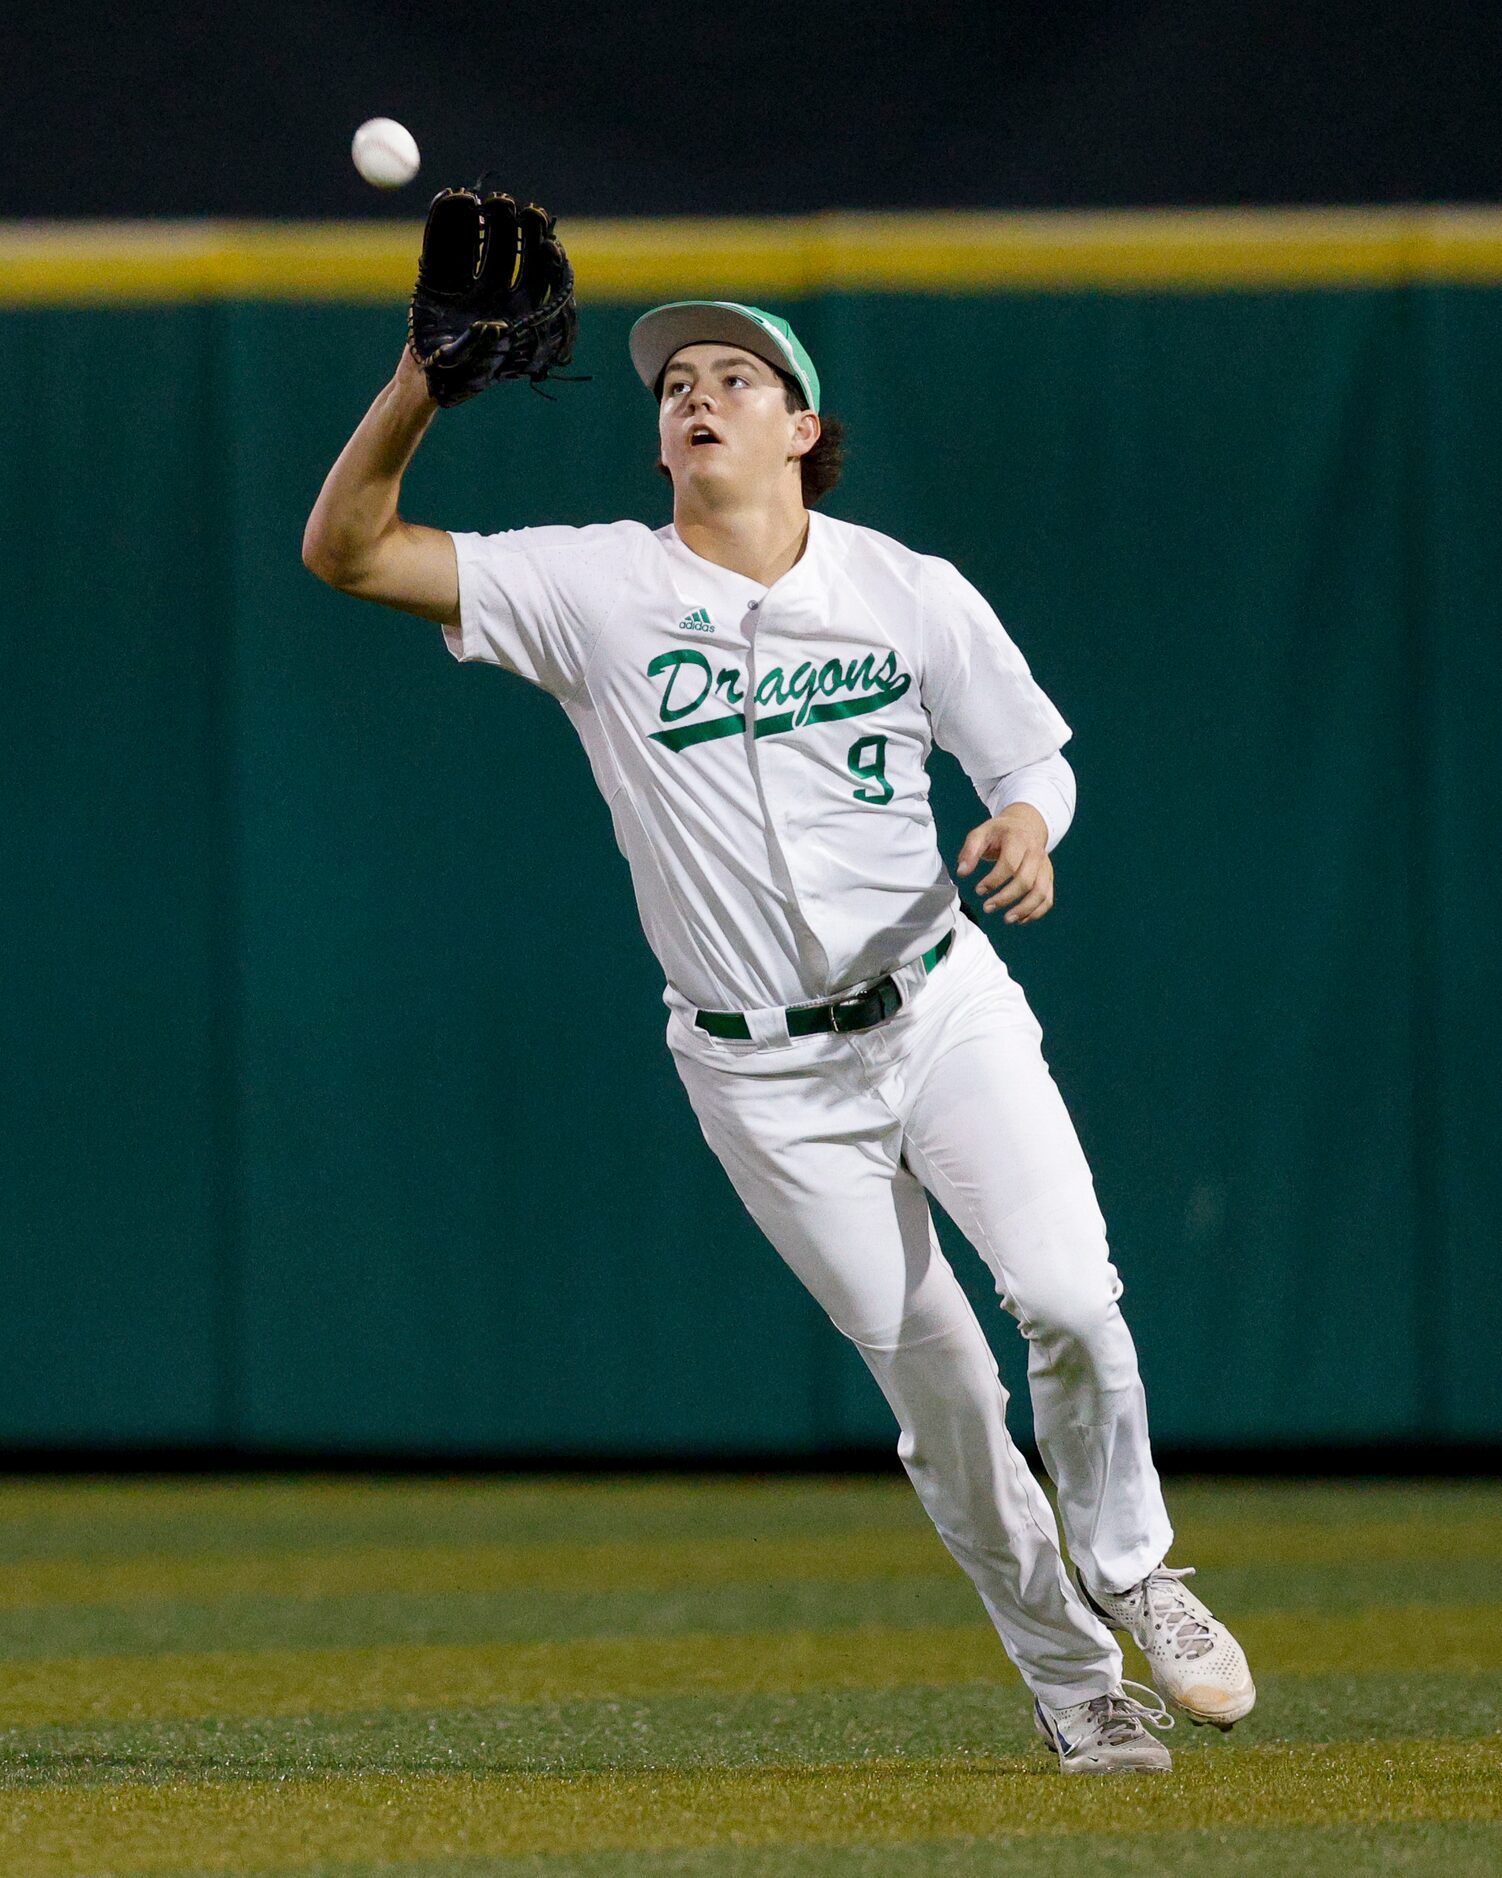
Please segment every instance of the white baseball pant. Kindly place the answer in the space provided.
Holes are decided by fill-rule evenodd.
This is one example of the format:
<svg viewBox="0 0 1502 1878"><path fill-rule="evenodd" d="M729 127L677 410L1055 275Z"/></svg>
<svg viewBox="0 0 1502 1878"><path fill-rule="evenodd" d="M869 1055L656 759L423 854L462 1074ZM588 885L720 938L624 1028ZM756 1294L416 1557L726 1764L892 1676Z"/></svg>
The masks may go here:
<svg viewBox="0 0 1502 1878"><path fill-rule="evenodd" d="M962 917L950 953L926 976L919 962L896 974L906 1002L895 1017L866 1031L770 1042L711 1040L675 1012L667 1038L703 1133L756 1223L864 1359L899 1421L898 1455L944 1543L974 1583L1007 1651L1033 1693L1057 1707L1116 1688L1123 1670L1118 1647L1066 1578L1051 1508L1005 1428L1006 1396L986 1337L937 1240L924 1189L933 1194L991 1269L1002 1301L1027 1337L1036 1440L1055 1487L1069 1552L1095 1589L1118 1590L1135 1583L1164 1558L1173 1538L1149 1446L1144 1393L1090 1172L1070 1118L1041 1053L1041 1029L1019 987L980 930Z"/></svg>

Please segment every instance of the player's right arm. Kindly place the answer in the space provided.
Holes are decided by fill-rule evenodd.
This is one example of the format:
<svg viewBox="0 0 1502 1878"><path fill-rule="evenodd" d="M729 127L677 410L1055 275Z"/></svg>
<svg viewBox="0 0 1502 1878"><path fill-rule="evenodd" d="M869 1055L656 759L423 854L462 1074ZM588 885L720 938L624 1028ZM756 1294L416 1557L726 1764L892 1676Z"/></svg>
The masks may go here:
<svg viewBox="0 0 1502 1878"><path fill-rule="evenodd" d="M306 524L302 550L303 563L322 581L354 596L401 609L448 627L459 617L459 575L454 544L448 532L403 521L397 509L401 479L438 407L409 348L405 347L395 376L379 394L330 471Z"/></svg>

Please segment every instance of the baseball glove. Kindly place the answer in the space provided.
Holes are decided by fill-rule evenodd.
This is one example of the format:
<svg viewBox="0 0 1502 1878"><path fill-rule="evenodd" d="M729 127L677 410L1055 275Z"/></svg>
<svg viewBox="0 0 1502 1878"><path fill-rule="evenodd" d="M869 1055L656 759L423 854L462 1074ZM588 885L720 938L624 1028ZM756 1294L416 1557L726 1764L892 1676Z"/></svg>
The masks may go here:
<svg viewBox="0 0 1502 1878"><path fill-rule="evenodd" d="M502 380L528 378L535 386L572 358L577 329L573 271L547 212L533 203L521 208L505 193L480 194L477 188L443 189L431 202L425 226L416 287L408 310L408 341L434 398L440 406L456 405Z"/></svg>

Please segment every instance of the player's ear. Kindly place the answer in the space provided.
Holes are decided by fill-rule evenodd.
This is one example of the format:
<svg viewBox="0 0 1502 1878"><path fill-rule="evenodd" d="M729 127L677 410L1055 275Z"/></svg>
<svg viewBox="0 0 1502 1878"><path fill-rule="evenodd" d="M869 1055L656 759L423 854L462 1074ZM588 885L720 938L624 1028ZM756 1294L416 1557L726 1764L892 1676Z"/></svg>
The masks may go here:
<svg viewBox="0 0 1502 1878"><path fill-rule="evenodd" d="M821 435L821 426L818 414L806 408L794 414L791 455L799 459L811 451Z"/></svg>

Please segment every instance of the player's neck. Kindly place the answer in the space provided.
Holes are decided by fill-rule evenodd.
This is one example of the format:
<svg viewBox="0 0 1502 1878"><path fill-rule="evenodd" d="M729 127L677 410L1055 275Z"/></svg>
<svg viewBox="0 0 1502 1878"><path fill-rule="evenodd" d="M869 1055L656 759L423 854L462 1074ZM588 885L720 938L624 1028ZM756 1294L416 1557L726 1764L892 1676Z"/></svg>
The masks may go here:
<svg viewBox="0 0 1502 1878"><path fill-rule="evenodd" d="M684 502L675 507L674 528L692 552L768 588L797 562L804 551L809 527L808 512L801 502L744 508L728 507L711 511Z"/></svg>

